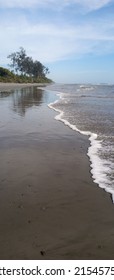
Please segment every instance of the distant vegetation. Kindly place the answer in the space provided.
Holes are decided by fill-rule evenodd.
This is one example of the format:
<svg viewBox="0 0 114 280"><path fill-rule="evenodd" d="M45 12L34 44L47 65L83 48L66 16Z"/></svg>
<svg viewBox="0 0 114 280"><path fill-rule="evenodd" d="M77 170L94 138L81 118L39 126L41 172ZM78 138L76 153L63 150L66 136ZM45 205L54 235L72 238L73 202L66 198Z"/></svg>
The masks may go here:
<svg viewBox="0 0 114 280"><path fill-rule="evenodd" d="M0 82L8 82L27 83L48 83L53 81L49 79L45 76L48 74L49 74L49 69L43 65L40 61L35 60L34 62L32 58L26 55L26 51L21 46L20 51L12 53L7 57L10 59L10 65L11 71L5 68L1 67L0 68Z"/></svg>

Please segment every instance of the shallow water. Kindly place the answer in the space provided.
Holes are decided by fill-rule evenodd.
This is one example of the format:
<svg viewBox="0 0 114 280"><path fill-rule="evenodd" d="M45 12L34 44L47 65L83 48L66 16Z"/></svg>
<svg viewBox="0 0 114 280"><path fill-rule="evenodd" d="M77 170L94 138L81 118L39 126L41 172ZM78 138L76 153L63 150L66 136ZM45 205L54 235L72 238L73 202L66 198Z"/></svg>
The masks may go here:
<svg viewBox="0 0 114 280"><path fill-rule="evenodd" d="M14 90L10 92L6 91L0 93L0 149L25 146L38 143L38 140L45 141L53 137L53 136L47 123L48 117L53 116L52 111L48 109L47 104L51 103L50 107L57 111L56 119L65 122L63 123L72 129L78 131L83 134L88 136L90 143L88 150L88 154L90 161L91 169L91 173L94 181L99 184L100 187L105 189L108 192L112 194L112 198L114 201L114 109L114 85L75 85L55 85L49 86L45 89L39 89L36 87L30 87ZM52 122L54 136L57 133Z"/></svg>
<svg viewBox="0 0 114 280"><path fill-rule="evenodd" d="M39 89L36 87L29 87L10 91L4 91L0 92L0 149L7 148L22 146L33 145L42 139L43 142L47 138L53 137L47 125L48 118L52 113L47 106L47 104L53 101L55 97L50 93L47 94L44 90Z"/></svg>
<svg viewBox="0 0 114 280"><path fill-rule="evenodd" d="M48 88L57 92L57 95L59 95L58 100L49 106L59 112L59 115L55 117L58 120L63 121L65 125L67 125L74 130L78 131L83 134L88 135L90 142L90 146L88 150L88 155L90 160L91 170L92 175L94 182L98 183L100 187L105 189L108 192L112 194L112 198L114 202L114 85L82 85L78 84L70 85L56 85L56 84Z"/></svg>

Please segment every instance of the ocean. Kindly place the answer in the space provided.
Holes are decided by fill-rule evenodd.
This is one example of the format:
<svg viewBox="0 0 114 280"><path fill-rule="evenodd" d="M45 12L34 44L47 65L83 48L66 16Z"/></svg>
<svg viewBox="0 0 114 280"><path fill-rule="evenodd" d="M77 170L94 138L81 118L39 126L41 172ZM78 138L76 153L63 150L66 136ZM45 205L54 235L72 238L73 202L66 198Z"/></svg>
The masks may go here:
<svg viewBox="0 0 114 280"><path fill-rule="evenodd" d="M48 106L58 112L55 119L61 121L70 128L82 134L86 135L89 139L90 143L87 154L89 158L90 162L90 169L92 177L94 182L98 184L100 188L111 194L112 200L114 204L114 85L108 85L100 84L102 85L80 84L54 84L46 88L56 93L57 97L55 102L49 104Z"/></svg>

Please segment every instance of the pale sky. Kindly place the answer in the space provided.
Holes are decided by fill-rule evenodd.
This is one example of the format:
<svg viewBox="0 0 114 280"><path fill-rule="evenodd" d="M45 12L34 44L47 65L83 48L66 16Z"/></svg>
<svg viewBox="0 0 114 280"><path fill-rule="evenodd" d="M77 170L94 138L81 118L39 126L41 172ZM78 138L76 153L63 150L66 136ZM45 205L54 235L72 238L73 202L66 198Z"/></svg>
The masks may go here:
<svg viewBox="0 0 114 280"><path fill-rule="evenodd" d="M114 83L114 0L0 0L0 65L6 67L10 61L6 57L14 51L18 51L21 46L25 49L28 55L40 61L50 69L50 76L55 82L66 83Z"/></svg>

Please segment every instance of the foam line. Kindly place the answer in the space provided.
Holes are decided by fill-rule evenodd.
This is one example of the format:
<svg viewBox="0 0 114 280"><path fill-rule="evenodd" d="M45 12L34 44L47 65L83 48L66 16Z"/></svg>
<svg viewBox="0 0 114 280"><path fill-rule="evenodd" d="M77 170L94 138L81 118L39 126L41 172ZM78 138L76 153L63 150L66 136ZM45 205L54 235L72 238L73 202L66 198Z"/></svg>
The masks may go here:
<svg viewBox="0 0 114 280"><path fill-rule="evenodd" d="M102 141L97 139L98 137L98 135L89 131L82 131L77 128L76 125L70 123L68 120L64 119L64 113L63 111L59 109L54 107L54 105L60 100L57 100L53 103L48 104L48 107L54 110L59 113L59 114L55 116L55 119L61 121L67 126L73 130L78 132L84 135L88 136L90 143L87 154L90 160L91 173L93 181L98 184L100 188L105 189L105 191L110 193L112 196L112 200L114 204L114 189L111 185L109 178L107 176L107 172L111 171L110 170L110 162L103 160L99 157L98 153L102 148ZM60 92L58 92L60 99L63 99L64 94Z"/></svg>

